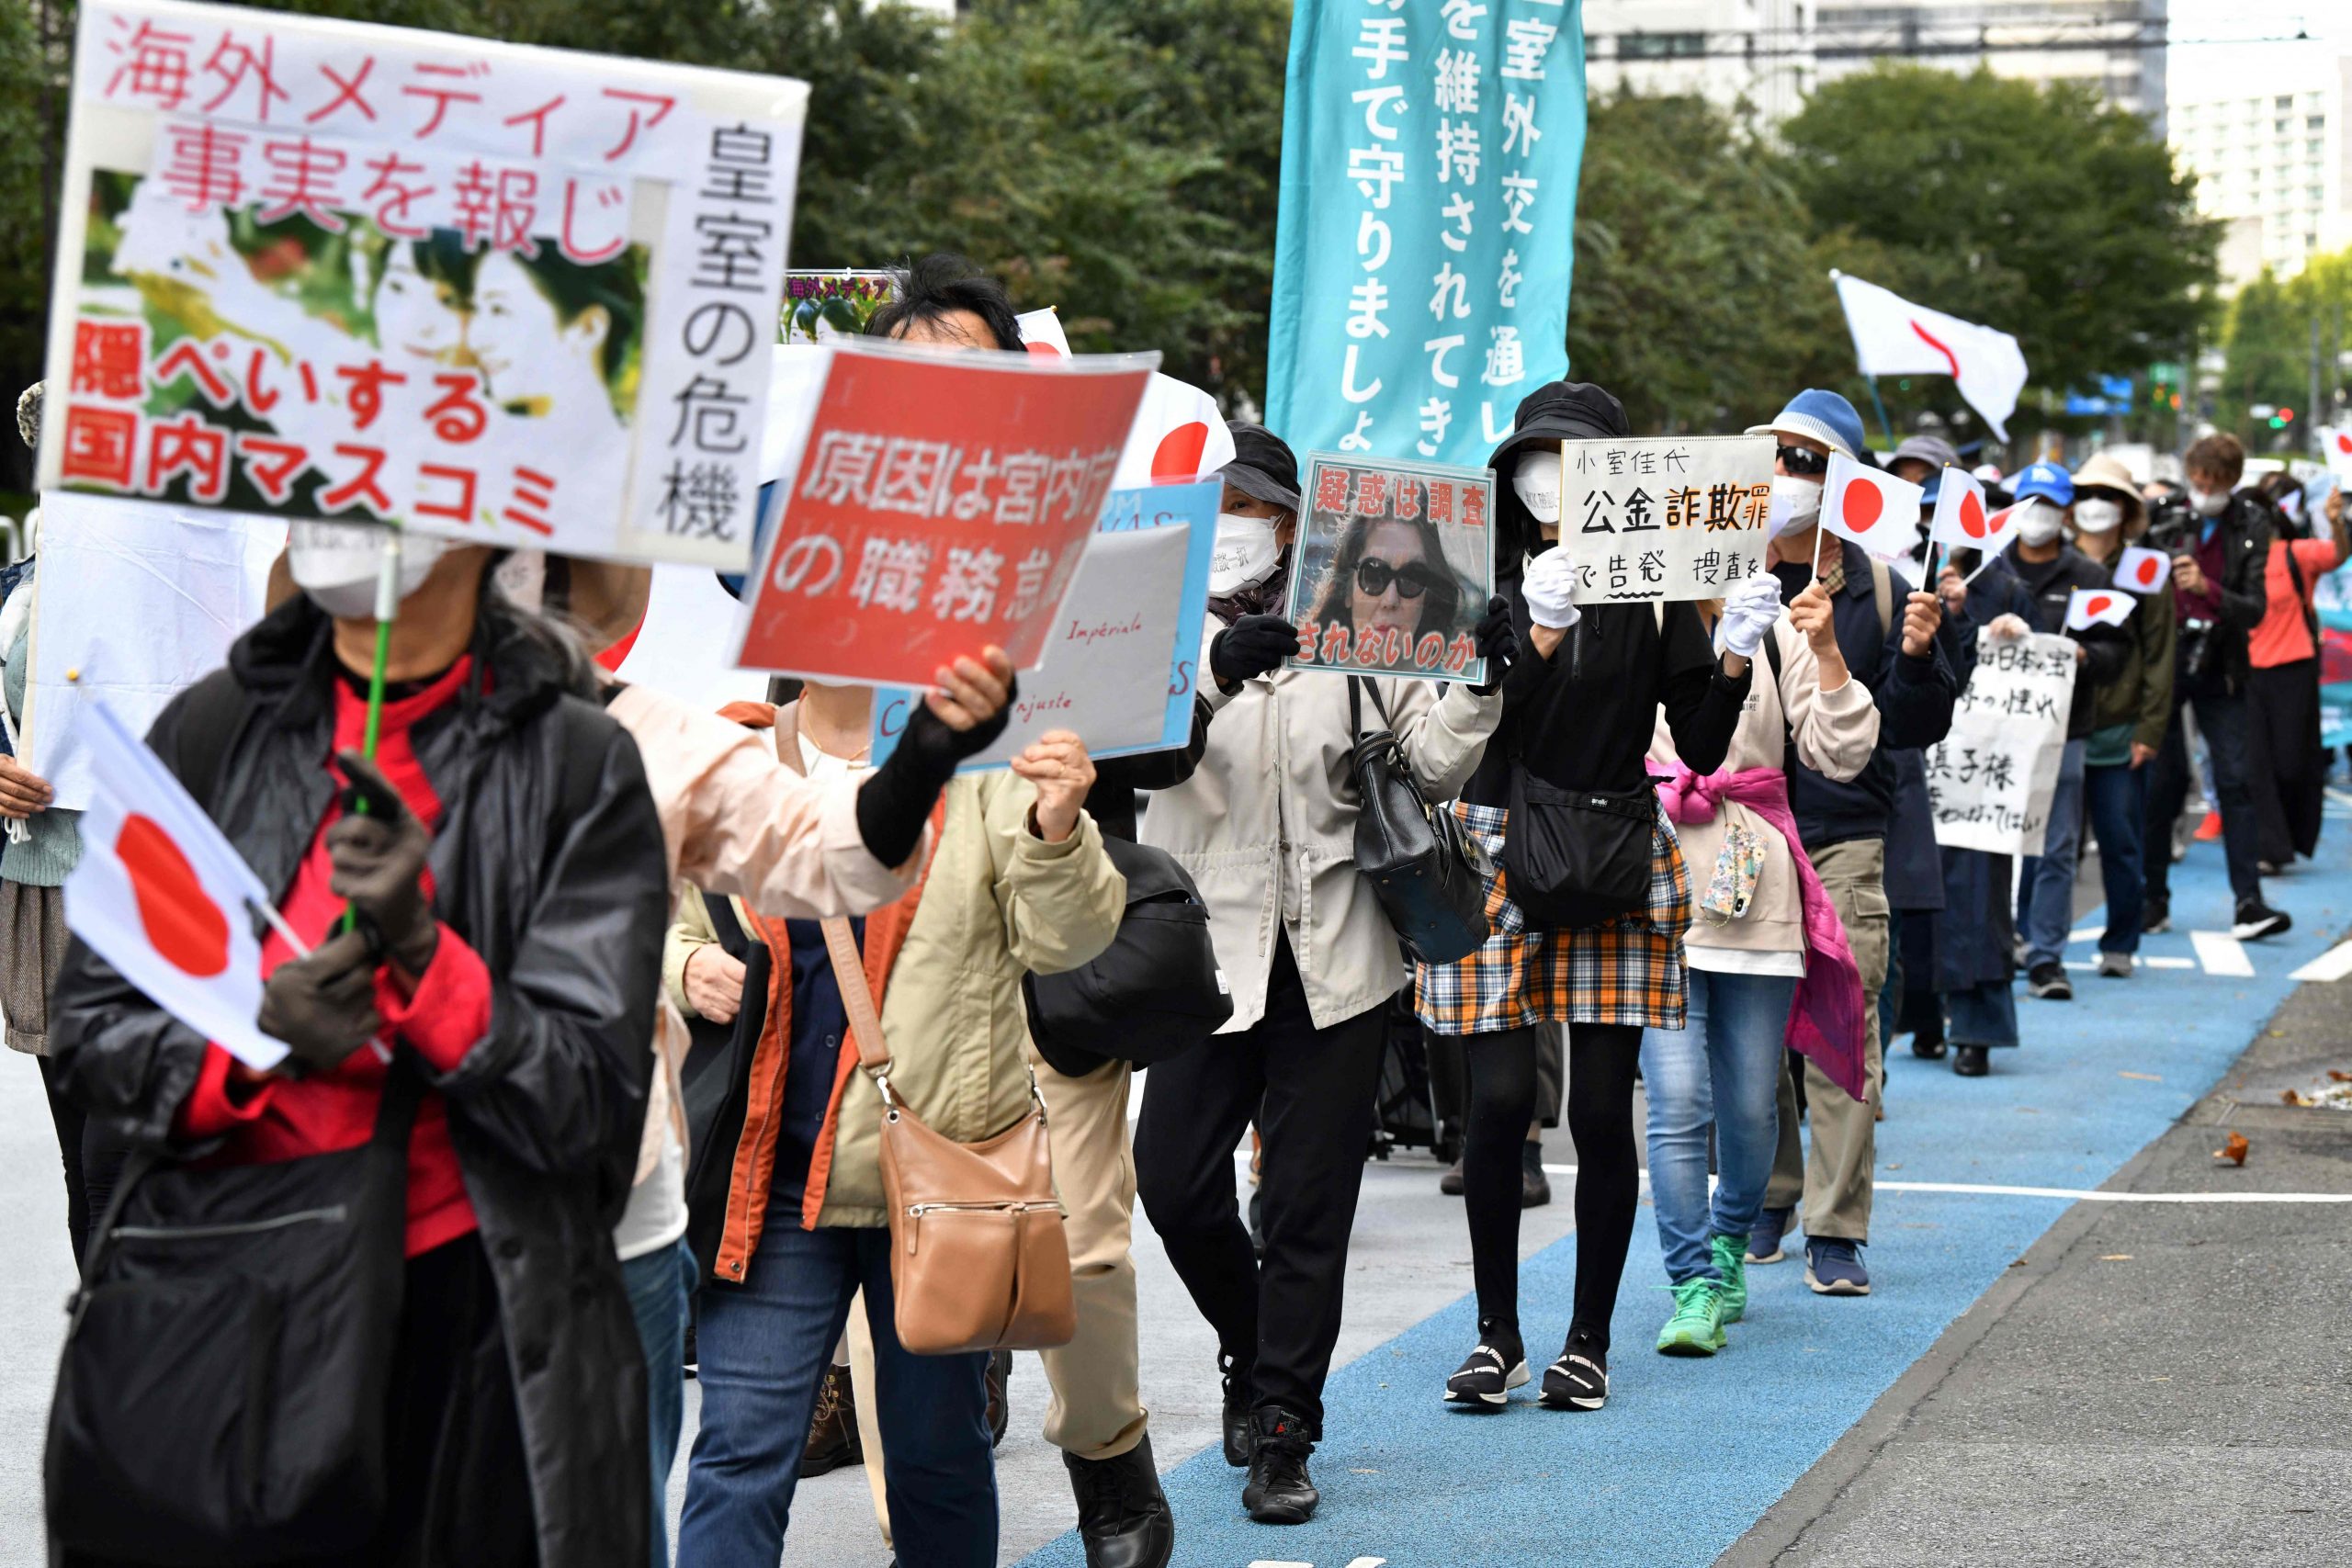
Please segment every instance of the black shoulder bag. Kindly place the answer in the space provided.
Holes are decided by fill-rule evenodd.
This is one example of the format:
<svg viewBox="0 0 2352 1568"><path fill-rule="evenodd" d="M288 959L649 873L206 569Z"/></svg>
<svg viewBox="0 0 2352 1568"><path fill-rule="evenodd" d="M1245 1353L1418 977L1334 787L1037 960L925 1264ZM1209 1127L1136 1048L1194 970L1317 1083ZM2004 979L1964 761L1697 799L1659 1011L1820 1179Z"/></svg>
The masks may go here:
<svg viewBox="0 0 2352 1568"><path fill-rule="evenodd" d="M1209 913L1192 878L1166 851L1105 835L1102 847L1126 881L1126 904L1116 936L1102 954L1077 969L1050 975L1024 974L1022 985L1033 1040L1045 1061L1067 1077L1083 1076L1114 1058L1146 1066L1183 1054L1203 1043L1233 1016L1233 1003L1209 934Z"/></svg>
<svg viewBox="0 0 2352 1568"><path fill-rule="evenodd" d="M296 1558L363 1559L379 1538L387 1488L386 1398L403 1297L408 1140L424 1084L404 1058L389 1073L371 1139L356 1148L265 1164L217 1167L143 1152L133 1156L95 1235L71 1314L48 1430L43 1484L52 1540L73 1554L183 1568L211 1568ZM181 721L180 771L193 795L208 808L242 705L234 684L216 677L192 688Z"/></svg>
<svg viewBox="0 0 2352 1568"><path fill-rule="evenodd" d="M1521 761L1511 768L1503 862L1507 894L1532 923L1557 928L1590 927L1607 922L1646 907L1658 805L1653 785L1624 792L1561 787L1536 776ZM1579 653L1586 621L1574 630Z"/></svg>
<svg viewBox="0 0 2352 1568"><path fill-rule="evenodd" d="M1486 860L1450 810L1430 806L1410 772L1376 686L1369 690L1384 728L1368 735L1362 733L1361 697L1368 683L1361 677L1348 678L1352 750L1351 766L1362 799L1352 841L1356 868L1372 882L1386 915L1414 959L1431 964L1456 963L1476 952L1489 935L1481 873Z"/></svg>

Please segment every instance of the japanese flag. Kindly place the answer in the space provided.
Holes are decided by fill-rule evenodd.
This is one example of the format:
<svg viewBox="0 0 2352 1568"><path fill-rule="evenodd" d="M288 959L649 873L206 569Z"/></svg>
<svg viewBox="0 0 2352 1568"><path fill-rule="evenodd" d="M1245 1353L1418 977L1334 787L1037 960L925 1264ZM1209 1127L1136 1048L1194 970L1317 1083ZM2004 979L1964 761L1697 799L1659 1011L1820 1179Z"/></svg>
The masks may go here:
<svg viewBox="0 0 2352 1568"><path fill-rule="evenodd" d="M1943 469L1940 487L1930 525L1930 539L1951 548L1996 549L1995 524L1984 501L1983 487L1974 478L1956 467Z"/></svg>
<svg viewBox="0 0 2352 1568"><path fill-rule="evenodd" d="M1917 526L1923 493L1922 487L1867 467L1841 454L1832 454L1826 474L1819 523L1833 534L1857 544L1877 559L1891 561L1905 556L1917 541Z"/></svg>
<svg viewBox="0 0 2352 1568"><path fill-rule="evenodd" d="M1132 489L1158 483L1185 482L1220 468L1232 460L1236 451L1228 428L1214 399L1203 389L1156 372L1150 378L1112 484L1114 489Z"/></svg>
<svg viewBox="0 0 2352 1568"><path fill-rule="evenodd" d="M2322 427L2320 434L2323 455L2331 471L2338 476L2352 478L2352 427Z"/></svg>
<svg viewBox="0 0 2352 1568"><path fill-rule="evenodd" d="M157 1005L255 1069L269 1069L287 1055L284 1043L262 1033L255 1021L262 997L261 953L250 910L269 906L268 892L161 761L101 702L77 716L76 743L87 747L97 788L80 823L83 852L63 889L68 927Z"/></svg>
<svg viewBox="0 0 2352 1568"><path fill-rule="evenodd" d="M2111 589L2075 590L2069 600L2065 626L2069 630L2086 630L2096 626L2120 626L2129 618L2137 602L2130 593Z"/></svg>
<svg viewBox="0 0 2352 1568"><path fill-rule="evenodd" d="M1056 309L1047 308L1020 314L1016 318L1016 324L1024 345L1029 353L1044 357L1070 358L1071 352Z"/></svg>
<svg viewBox="0 0 2352 1568"><path fill-rule="evenodd" d="M2150 593L2162 587L2169 578L2172 558L2163 550L2131 546L2124 549L2120 558L2114 574L2115 584L2134 593Z"/></svg>

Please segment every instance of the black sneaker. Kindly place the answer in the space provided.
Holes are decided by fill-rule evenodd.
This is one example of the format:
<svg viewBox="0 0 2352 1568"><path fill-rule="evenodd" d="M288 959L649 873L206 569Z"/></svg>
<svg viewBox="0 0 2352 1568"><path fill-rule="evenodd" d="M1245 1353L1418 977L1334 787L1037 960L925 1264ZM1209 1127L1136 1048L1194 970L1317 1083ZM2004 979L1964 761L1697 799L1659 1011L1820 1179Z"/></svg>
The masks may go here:
<svg viewBox="0 0 2352 1568"><path fill-rule="evenodd" d="M1571 1334L1561 1357L1546 1370L1540 1391L1540 1403L1549 1408L1584 1411L1600 1410L1606 1403L1608 1385L1605 1350L1592 1340Z"/></svg>
<svg viewBox="0 0 2352 1568"><path fill-rule="evenodd" d="M1522 1185L1521 1208L1527 1209L1547 1205L1552 1200L1552 1190L1543 1165L1543 1154L1540 1143L1529 1141L1522 1143Z"/></svg>
<svg viewBox="0 0 2352 1568"><path fill-rule="evenodd" d="M1250 1411L1251 1373L1221 1353L1219 1362L1223 1382L1222 1424L1224 1454L1227 1463L1237 1469L1250 1466L1252 1432Z"/></svg>
<svg viewBox="0 0 2352 1568"><path fill-rule="evenodd" d="M1947 1043L1942 1039L1931 1039L1915 1032L1909 1048L1915 1057L1924 1060L1940 1060L1947 1055Z"/></svg>
<svg viewBox="0 0 2352 1568"><path fill-rule="evenodd" d="M1957 1076L1975 1077L1987 1076L1989 1072L1989 1058L1987 1046L1963 1044L1957 1047L1952 1061L1952 1070Z"/></svg>
<svg viewBox="0 0 2352 1568"><path fill-rule="evenodd" d="M1479 1325L1480 1342L1460 1368L1447 1380L1444 1397L1449 1408L1476 1413L1495 1413L1507 1405L1509 1391L1523 1386L1531 1381L1521 1337L1515 1327L1487 1320Z"/></svg>
<svg viewBox="0 0 2352 1568"><path fill-rule="evenodd" d="M1249 1478L1241 1496L1246 1509L1256 1523L1300 1525L1310 1519L1320 1498L1308 1472L1307 1461L1314 1446L1302 1418L1277 1407L1254 1412Z"/></svg>
<svg viewBox="0 0 2352 1568"><path fill-rule="evenodd" d="M1080 1530L1088 1568L1166 1568L1172 1555L1174 1533L1172 1513L1158 1478L1148 1434L1130 1452L1109 1460L1090 1461L1064 1453L1078 1506Z"/></svg>
<svg viewBox="0 0 2352 1568"><path fill-rule="evenodd" d="M2147 934L2161 934L2170 930L2168 899L2151 897L2143 903L2142 931Z"/></svg>
<svg viewBox="0 0 2352 1568"><path fill-rule="evenodd" d="M2287 913L2267 907L2258 897L2242 901L2237 907L2231 936L2241 942L2258 940L2284 933L2291 928L2291 919Z"/></svg>
<svg viewBox="0 0 2352 1568"><path fill-rule="evenodd" d="M2075 998L2072 987L2061 964L2054 962L2045 962L2032 967L2029 972L2027 983L2029 994L2037 998L2056 1001L2070 1001Z"/></svg>

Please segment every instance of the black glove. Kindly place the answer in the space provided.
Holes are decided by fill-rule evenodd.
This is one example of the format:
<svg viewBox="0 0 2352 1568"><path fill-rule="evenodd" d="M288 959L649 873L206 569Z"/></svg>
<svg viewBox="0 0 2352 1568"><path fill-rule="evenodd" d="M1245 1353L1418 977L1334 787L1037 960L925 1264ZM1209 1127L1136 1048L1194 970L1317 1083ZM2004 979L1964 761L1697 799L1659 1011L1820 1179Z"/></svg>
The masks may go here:
<svg viewBox="0 0 2352 1568"><path fill-rule="evenodd" d="M1278 670L1283 660L1297 650L1298 629L1283 616L1260 614L1244 615L1217 634L1211 646L1208 660L1211 674L1222 684L1231 685Z"/></svg>
<svg viewBox="0 0 2352 1568"><path fill-rule="evenodd" d="M431 836L379 768L357 751L345 750L337 758L352 787L345 793L345 814L328 830L325 840L333 870L329 890L350 902L363 928L372 934L378 951L394 960L413 977L424 974L436 950L439 928L422 884Z"/></svg>
<svg viewBox="0 0 2352 1568"><path fill-rule="evenodd" d="M1498 594L1490 599L1486 615L1473 631L1476 652L1487 661L1487 681L1473 689L1481 696L1498 691L1510 667L1519 654L1519 643L1508 598Z"/></svg>
<svg viewBox="0 0 2352 1568"><path fill-rule="evenodd" d="M339 934L307 955L280 964L266 979L256 1021L262 1032L285 1043L290 1048L291 1073L298 1077L332 1070L379 1032L383 1023L374 1006L377 960L366 934L356 930Z"/></svg>
<svg viewBox="0 0 2352 1568"><path fill-rule="evenodd" d="M1017 676L1009 683L1005 705L992 718L967 730L956 730L936 716L920 696L911 701L909 721L896 749L859 788L855 810L861 839L870 855L884 866L898 867L913 852L937 797L963 761L989 748L1006 729L1018 693Z"/></svg>

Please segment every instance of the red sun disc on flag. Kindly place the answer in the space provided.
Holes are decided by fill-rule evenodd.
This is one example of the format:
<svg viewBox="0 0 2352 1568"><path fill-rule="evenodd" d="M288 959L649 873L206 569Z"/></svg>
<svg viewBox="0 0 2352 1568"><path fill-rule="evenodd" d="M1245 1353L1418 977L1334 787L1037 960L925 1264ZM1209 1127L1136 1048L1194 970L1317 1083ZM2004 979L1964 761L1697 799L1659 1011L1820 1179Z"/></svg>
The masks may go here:
<svg viewBox="0 0 2352 1568"><path fill-rule="evenodd" d="M2136 575L2138 581L2146 586L2154 587L2161 570L2162 563L2156 558L2143 558L2137 565Z"/></svg>
<svg viewBox="0 0 2352 1568"><path fill-rule="evenodd" d="M2085 611L2087 615L2096 617L2105 615L2113 605L2115 602L2110 596L2101 594L2093 597L2086 602Z"/></svg>
<svg viewBox="0 0 2352 1568"><path fill-rule="evenodd" d="M1150 467L1151 479L1156 483L1192 478L1198 473L1209 434L1208 426L1196 419L1177 426L1161 438L1155 449Z"/></svg>
<svg viewBox="0 0 2352 1568"><path fill-rule="evenodd" d="M1841 498L1840 508L1843 523L1859 532L1867 532L1879 521L1883 512L1883 498L1874 485L1858 480L1848 485Z"/></svg>
<svg viewBox="0 0 2352 1568"><path fill-rule="evenodd" d="M2352 456L2352 433L2339 431L2335 437L2335 445L2339 453Z"/></svg>
<svg viewBox="0 0 2352 1568"><path fill-rule="evenodd" d="M1982 539L1985 537L1989 530L1984 503L1980 496L1973 491L1963 491L1960 505L1960 520L1962 530L1970 538Z"/></svg>
<svg viewBox="0 0 2352 1568"><path fill-rule="evenodd" d="M115 850L129 876L146 936L158 953L192 977L208 978L224 971L229 963L230 926L226 917L208 893L186 855L166 830L146 816L127 814L116 840Z"/></svg>
<svg viewBox="0 0 2352 1568"><path fill-rule="evenodd" d="M1057 358L1061 356L1061 352L1053 343L1033 339L1025 341L1024 347L1027 353L1033 355L1048 358Z"/></svg>

